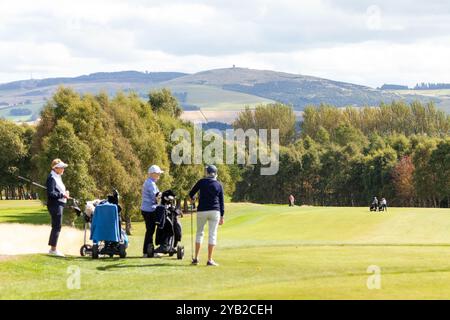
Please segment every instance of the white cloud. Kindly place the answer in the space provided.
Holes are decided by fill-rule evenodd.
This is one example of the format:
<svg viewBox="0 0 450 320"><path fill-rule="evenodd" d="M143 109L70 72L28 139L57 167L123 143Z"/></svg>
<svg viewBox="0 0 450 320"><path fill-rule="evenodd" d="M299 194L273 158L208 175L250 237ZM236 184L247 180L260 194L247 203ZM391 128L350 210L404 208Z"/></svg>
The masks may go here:
<svg viewBox="0 0 450 320"><path fill-rule="evenodd" d="M450 4L442 0L434 0L420 3L406 0L393 1L302 0L220 0L212 1L202 0L180 1L130 0L126 2L118 0L16 0L11 2L0 1L0 82L28 78L31 71L35 77L70 76L99 71L128 70L174 71L195 72L212 68L227 67L234 64L245 67L269 69L313 75L374 86L378 86L385 82L396 82L412 85L420 81L448 82L450 43L447 36L450 30Z"/></svg>

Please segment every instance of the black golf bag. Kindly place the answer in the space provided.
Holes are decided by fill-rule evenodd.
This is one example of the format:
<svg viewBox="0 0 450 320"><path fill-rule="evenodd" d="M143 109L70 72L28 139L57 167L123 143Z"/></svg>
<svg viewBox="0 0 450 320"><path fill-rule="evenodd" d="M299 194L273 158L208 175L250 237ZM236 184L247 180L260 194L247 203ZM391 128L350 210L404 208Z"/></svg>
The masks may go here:
<svg viewBox="0 0 450 320"><path fill-rule="evenodd" d="M377 211L379 208L379 202L377 198L375 197L374 197L369 208L369 209L372 213L372 211Z"/></svg>
<svg viewBox="0 0 450 320"><path fill-rule="evenodd" d="M176 207L175 199L175 195L172 190L167 190L162 193L161 198L161 204L157 207L155 212L157 223L155 242L158 247L154 250L151 243L147 251L149 257L152 257L154 253L167 254L172 257L176 253L178 259L182 259L184 255L184 246L178 244L182 238L182 228L178 218L181 214L181 210Z"/></svg>

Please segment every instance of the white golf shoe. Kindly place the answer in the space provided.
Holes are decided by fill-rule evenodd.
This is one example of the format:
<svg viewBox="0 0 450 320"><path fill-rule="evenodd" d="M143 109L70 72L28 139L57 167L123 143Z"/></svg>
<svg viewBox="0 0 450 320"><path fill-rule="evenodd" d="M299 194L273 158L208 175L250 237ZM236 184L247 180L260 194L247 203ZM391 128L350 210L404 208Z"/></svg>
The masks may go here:
<svg viewBox="0 0 450 320"><path fill-rule="evenodd" d="M65 255L59 251L57 250L49 250L49 255L60 257L65 257Z"/></svg>

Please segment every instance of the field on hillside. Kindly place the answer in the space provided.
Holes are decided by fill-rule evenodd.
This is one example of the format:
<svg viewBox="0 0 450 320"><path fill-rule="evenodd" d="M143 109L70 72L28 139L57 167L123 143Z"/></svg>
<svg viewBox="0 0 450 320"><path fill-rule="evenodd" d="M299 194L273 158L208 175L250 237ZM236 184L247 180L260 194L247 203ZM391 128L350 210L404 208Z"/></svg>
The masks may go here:
<svg viewBox="0 0 450 320"><path fill-rule="evenodd" d="M39 114L44 106L44 102L36 102L36 103L20 105L16 106L7 107L3 107L0 111L0 118L2 118L13 121L20 122L26 122L31 120L33 116L33 114ZM19 116L11 115L10 112L13 109L18 109L16 108L23 109L27 109L31 111L32 113L31 115Z"/></svg>
<svg viewBox="0 0 450 320"><path fill-rule="evenodd" d="M437 98L440 100L436 105L439 109L444 111L450 114L450 89L442 89L438 90L395 90L390 92L394 92L407 96L418 96L418 99L425 97L423 96L428 97Z"/></svg>
<svg viewBox="0 0 450 320"><path fill-rule="evenodd" d="M267 99L252 95L223 89L216 87L203 85L187 85L183 86L171 86L169 87L173 93L182 93L186 91L187 95L185 103L196 106L204 110L228 111L239 110L243 110L246 105L253 107L259 104L264 104L273 103L273 100Z"/></svg>
<svg viewBox="0 0 450 320"><path fill-rule="evenodd" d="M169 88L175 95L186 94L186 99L180 103L198 107L204 110L213 111L235 112L242 110L247 106L253 107L259 104L264 104L273 103L273 100L267 99L252 95L243 93L226 90L217 87L202 85L176 85L172 86L162 86ZM31 110L36 113L40 112L45 103L43 97L50 99L52 94L57 90L58 86L54 85L35 90L36 95L22 96L28 92L27 90L18 90L0 91L0 101L5 101L11 104L29 99L33 100L33 104L10 107L0 110L0 118L4 118L15 121L28 121L32 116L17 117L8 115L11 108L26 108ZM110 96L114 96L118 91L122 91L126 92L133 91L139 94L142 98L146 98L150 91L163 88L156 84L116 83L98 83L74 84L70 85L76 92L97 94L101 92L107 92ZM220 120L220 117L213 117L212 121Z"/></svg>
<svg viewBox="0 0 450 320"><path fill-rule="evenodd" d="M0 256L0 299L450 299L450 209L389 208L388 213L369 213L366 208L300 207L228 203L226 207L226 224L219 228L219 242L215 258L221 265L217 268L205 266L205 246L202 251L201 266L190 266L190 216L186 215L182 220L186 250L185 260L172 258L148 259L141 258L144 227L142 223L135 223L127 259L107 258L95 261L77 256L70 256L64 259L50 257L43 254ZM35 202L18 202L0 201L0 226L7 227L14 223L36 225L48 222L49 218L44 208ZM367 283L372 273L368 272L369 265L381 269L381 289L368 290ZM79 268L81 276L80 289L67 289L67 282L72 268ZM18 230L16 237L27 237Z"/></svg>

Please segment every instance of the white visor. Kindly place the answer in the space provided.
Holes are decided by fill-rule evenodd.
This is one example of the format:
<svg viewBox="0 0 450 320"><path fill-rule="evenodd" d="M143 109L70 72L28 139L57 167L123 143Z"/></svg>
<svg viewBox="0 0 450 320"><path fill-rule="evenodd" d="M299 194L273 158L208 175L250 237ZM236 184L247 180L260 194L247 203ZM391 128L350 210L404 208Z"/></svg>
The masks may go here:
<svg viewBox="0 0 450 320"><path fill-rule="evenodd" d="M60 163L56 164L53 168L53 169L58 168L67 168L68 166L67 164L61 161Z"/></svg>

